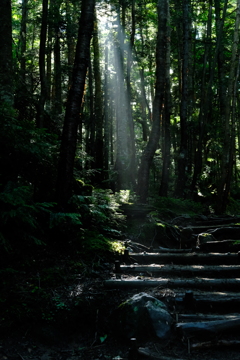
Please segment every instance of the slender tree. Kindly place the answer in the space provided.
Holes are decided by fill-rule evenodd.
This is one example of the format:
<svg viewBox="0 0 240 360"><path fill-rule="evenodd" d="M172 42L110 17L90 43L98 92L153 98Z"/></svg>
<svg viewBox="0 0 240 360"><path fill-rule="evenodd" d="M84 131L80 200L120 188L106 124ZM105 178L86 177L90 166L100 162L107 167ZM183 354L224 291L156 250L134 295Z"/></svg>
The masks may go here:
<svg viewBox="0 0 240 360"><path fill-rule="evenodd" d="M58 203L62 208L66 208L68 202L72 194L73 186L73 180L74 162L77 144L77 136L79 121L79 117L84 91L86 75L89 64L90 48L90 44L93 28L94 18L95 0L83 0L82 2L81 15L79 25L78 41L77 43L74 67L73 72L72 85L69 92L63 128L60 152L60 158L58 174L57 195Z"/></svg>
<svg viewBox="0 0 240 360"><path fill-rule="evenodd" d="M181 198L185 198L186 180L186 175L188 163L188 111L189 99L188 95L189 77L189 47L190 25L190 7L189 0L182 0L183 26L183 38L182 61L182 70L181 75L182 79L181 86L181 94L180 117L180 149L178 163L178 173L176 189L176 196Z"/></svg>
<svg viewBox="0 0 240 360"><path fill-rule="evenodd" d="M227 94L226 95L225 121L224 126L224 137L222 158L221 167L221 178L218 185L218 193L217 212L222 213L226 211L228 201L233 168L233 138L235 124L235 120L232 113L235 96L234 92L236 75L238 72L238 54L239 38L240 16L240 0L238 0L237 4L235 26L233 37L230 65Z"/></svg>
<svg viewBox="0 0 240 360"><path fill-rule="evenodd" d="M53 106L54 114L57 116L61 114L62 112L62 74L61 51L61 46L60 42L61 36L61 19L60 12L61 0L54 0L52 5L53 11L53 18L54 40L54 80L53 89L54 87L53 96Z"/></svg>
<svg viewBox="0 0 240 360"><path fill-rule="evenodd" d="M27 38L27 27L28 7L28 0L22 0L22 15L21 24L20 43L20 69L21 79L22 85L26 83L26 62Z"/></svg>
<svg viewBox="0 0 240 360"><path fill-rule="evenodd" d="M138 188L137 193L138 193L140 202L146 202L148 194L149 178L150 168L155 152L157 148L160 136L160 120L162 113L162 108L164 100L164 89L166 68L167 42L168 41L167 37L169 22L168 24L169 5L168 0L158 0L158 34L157 38L156 59L156 76L155 95L153 105L153 120L152 127L149 139L145 149L142 156L138 176Z"/></svg>
<svg viewBox="0 0 240 360"><path fill-rule="evenodd" d="M0 100L11 104L13 103L13 75L12 52L12 25L11 4L11 0L2 0L0 3L0 21L1 25L0 30L0 54L1 52L0 61Z"/></svg>
<svg viewBox="0 0 240 360"><path fill-rule="evenodd" d="M37 126L41 129L44 125L44 110L45 104L47 97L47 82L45 64L46 46L47 30L47 26L48 20L47 22L48 14L48 0L43 0L42 3L42 17L41 28L40 39L39 58L39 62L40 82L41 88L39 102L38 107L37 122Z"/></svg>
<svg viewBox="0 0 240 360"><path fill-rule="evenodd" d="M94 28L93 35L93 50L94 54L93 63L93 68L95 84L94 105L94 113L96 129L95 149L94 153L95 167L97 169L97 173L95 174L94 181L99 184L101 184L103 177L103 113L102 90L101 78L100 59L100 52L99 47L98 32L97 19L95 14Z"/></svg>
<svg viewBox="0 0 240 360"><path fill-rule="evenodd" d="M162 175L160 188L159 193L160 196L168 196L168 189L170 169L170 157L171 143L170 128L171 106L171 90L170 67L170 54L171 50L170 45L170 38L171 34L170 30L170 26L168 26L167 30L166 53L165 79L164 107L163 116L162 115L163 121L163 125L162 129L163 135L163 143L162 148L163 158ZM170 23L170 14L168 9L168 23Z"/></svg>

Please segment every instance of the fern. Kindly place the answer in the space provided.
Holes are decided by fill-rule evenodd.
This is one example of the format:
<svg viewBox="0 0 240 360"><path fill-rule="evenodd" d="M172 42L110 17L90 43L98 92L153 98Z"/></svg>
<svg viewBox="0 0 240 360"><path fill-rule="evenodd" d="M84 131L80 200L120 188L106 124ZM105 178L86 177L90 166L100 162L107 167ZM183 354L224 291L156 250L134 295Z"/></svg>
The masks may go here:
<svg viewBox="0 0 240 360"><path fill-rule="evenodd" d="M50 213L51 209L55 204L53 203L34 203L32 200L32 188L29 186L17 186L13 183L9 182L2 193L0 193L0 218L2 225L2 231L0 235L0 243L3 248L8 251L19 246L23 246L28 244L43 245L44 243L41 239L41 235L43 234L42 225L39 221L39 215L43 213Z"/></svg>
<svg viewBox="0 0 240 360"><path fill-rule="evenodd" d="M66 224L73 225L82 225L81 219L81 215L77 213L65 213L60 212L56 213L51 213L50 218L50 229L52 229L59 226L60 225Z"/></svg>

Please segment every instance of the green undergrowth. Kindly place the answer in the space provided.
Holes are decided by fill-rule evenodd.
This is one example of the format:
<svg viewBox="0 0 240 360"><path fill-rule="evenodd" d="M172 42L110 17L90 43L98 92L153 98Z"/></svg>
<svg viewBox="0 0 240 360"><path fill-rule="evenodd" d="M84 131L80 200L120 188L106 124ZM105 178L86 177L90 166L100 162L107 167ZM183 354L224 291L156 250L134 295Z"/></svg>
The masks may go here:
<svg viewBox="0 0 240 360"><path fill-rule="evenodd" d="M0 327L3 331L22 324L30 324L35 322L52 324L56 324L61 319L67 319L72 316L84 300L84 296L75 295L76 279L93 279L100 273L105 270L105 264L113 261L116 252L123 252L122 231L125 227L125 217L120 210L119 194L115 195L108 190L91 189L91 194L75 194L70 201L68 212L59 211L55 203L47 202L42 203L34 201L34 191L30 185L23 185L9 182L2 190L0 194L0 216L2 226L0 232Z"/></svg>
<svg viewBox="0 0 240 360"><path fill-rule="evenodd" d="M124 248L124 246L123 242L105 237L101 234L94 233L94 232L90 231L86 232L83 240L82 241L83 253L87 256L91 256L97 254L99 255L97 256L105 255L108 253L123 252Z"/></svg>
<svg viewBox="0 0 240 360"><path fill-rule="evenodd" d="M162 197L158 197L154 199L151 202L158 212L161 215L165 218L167 217L171 218L175 216L183 215L184 214L188 214L189 216L193 216L198 214L202 214L204 209L202 204L188 199L181 199Z"/></svg>

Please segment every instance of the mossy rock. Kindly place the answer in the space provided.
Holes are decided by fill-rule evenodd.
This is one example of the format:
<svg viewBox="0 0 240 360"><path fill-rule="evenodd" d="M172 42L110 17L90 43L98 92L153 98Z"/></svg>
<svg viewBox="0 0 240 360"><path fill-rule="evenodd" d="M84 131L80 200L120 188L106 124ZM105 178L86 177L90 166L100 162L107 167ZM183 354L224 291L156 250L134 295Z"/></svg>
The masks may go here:
<svg viewBox="0 0 240 360"><path fill-rule="evenodd" d="M119 306L116 319L117 323L117 328L120 336L128 339L135 337L140 340L146 340L155 337L162 340L168 339L171 333L171 326L173 321L165 304L147 293L140 293L135 295Z"/></svg>
<svg viewBox="0 0 240 360"><path fill-rule="evenodd" d="M153 220L149 218L146 218L145 221L139 221L139 219L128 219L126 224L127 228L126 232L128 233L128 237L135 241L143 244L146 246L151 247L149 246L158 247L160 246L172 248L179 247L180 241L180 231L178 227L164 222L160 221Z"/></svg>

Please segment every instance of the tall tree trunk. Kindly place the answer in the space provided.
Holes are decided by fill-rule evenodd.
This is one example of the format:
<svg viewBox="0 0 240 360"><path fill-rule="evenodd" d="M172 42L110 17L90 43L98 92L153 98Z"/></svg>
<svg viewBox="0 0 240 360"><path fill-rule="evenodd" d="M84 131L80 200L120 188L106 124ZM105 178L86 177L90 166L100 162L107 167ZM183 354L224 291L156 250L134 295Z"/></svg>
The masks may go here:
<svg viewBox="0 0 240 360"><path fill-rule="evenodd" d="M105 181L109 179L109 166L110 144L110 127L109 118L110 120L109 111L110 104L109 83L109 72L108 68L109 64L109 54L108 43L108 39L106 39L105 46L105 58L104 79L104 161L103 165L104 175L104 179Z"/></svg>
<svg viewBox="0 0 240 360"><path fill-rule="evenodd" d="M142 156L138 176L138 186L137 193L139 197L139 201L143 203L147 201L149 182L150 169L155 152L158 146L160 135L160 120L161 116L164 97L165 78L166 68L166 58L167 40L168 26L169 26L168 22L169 4L168 0L158 0L158 34L157 38L156 59L156 76L155 95L153 105L153 118L152 127L149 139L145 149Z"/></svg>
<svg viewBox="0 0 240 360"><path fill-rule="evenodd" d="M123 55L122 51L123 47L120 42L115 44L115 55L116 85L114 90L115 94L116 118L116 143L117 147L116 152L115 169L117 177L116 182L116 188L117 190L129 188L129 148L128 139L129 135L128 128L127 115L128 117L127 105L126 90L124 86L124 74Z"/></svg>
<svg viewBox="0 0 240 360"><path fill-rule="evenodd" d="M53 5L53 17L54 39L54 88L53 109L54 115L59 116L62 112L62 71L60 51L61 51L60 46L60 35L61 37L60 28L61 22L60 14L60 10L61 0L54 0Z"/></svg>
<svg viewBox="0 0 240 360"><path fill-rule="evenodd" d="M37 122L37 126L41 129L44 125L44 108L47 97L47 83L45 65L46 43L48 16L48 0L43 0L42 3L42 18L41 29L40 38L39 59L40 84L41 88L39 102L38 107Z"/></svg>
<svg viewBox="0 0 240 360"><path fill-rule="evenodd" d="M46 66L46 70L47 88L46 107L49 112L50 110L52 98L51 94L52 84L52 49L53 43L52 38L53 40L53 35L51 26L48 27L47 42L47 51Z"/></svg>
<svg viewBox="0 0 240 360"><path fill-rule="evenodd" d="M127 117L129 129L130 136L129 137L129 146L130 162L130 166L129 179L131 187L135 190L136 188L136 158L135 137L134 124L132 111L131 104L132 93L131 84L131 72L133 60L133 54L135 35L135 0L132 0L131 8L132 22L132 29L130 39L130 45L127 50L127 73L126 82L127 90L126 88L127 94L127 101L128 113Z"/></svg>
<svg viewBox="0 0 240 360"><path fill-rule="evenodd" d="M76 12L77 15L77 11L74 13L72 12L76 9L74 4L71 5L75 8L71 11L71 9L70 0L66 0L66 14L67 26L66 30L67 42L67 51L68 71L68 86L70 89L72 78L72 70L74 62L75 45L74 36L74 18Z"/></svg>
<svg viewBox="0 0 240 360"><path fill-rule="evenodd" d="M160 186L159 195L167 197L168 193L170 158L171 141L170 132L170 126L171 104L171 94L170 71L170 41L171 31L169 26L167 29L166 53L166 57L165 80L165 90L164 99L163 122L163 146L162 150L163 156L163 164L161 182ZM168 23L170 23L170 14L168 10Z"/></svg>
<svg viewBox="0 0 240 360"><path fill-rule="evenodd" d="M11 0L1 0L0 3L0 54L1 54L0 59L0 98L1 102L5 102L11 105L13 104L13 78L12 49L12 23L11 4Z"/></svg>
<svg viewBox="0 0 240 360"><path fill-rule="evenodd" d="M90 50L90 44L93 28L94 18L95 0L83 0L82 3L81 14L79 26L78 40L76 49L76 53L73 74L72 86L69 93L65 116L61 143L57 190L57 195L58 203L62 208L66 208L68 202L72 195L73 185L73 180L74 162L77 144L77 133L79 122L79 117L84 91L85 82L87 70L89 64Z"/></svg>
<svg viewBox="0 0 240 360"><path fill-rule="evenodd" d="M188 88L189 72L188 74L189 66L189 43L190 29L189 25L190 17L190 11L189 0L183 0L182 6L183 8L183 39L182 62L182 83L181 94L180 117L181 134L180 145L180 150L178 162L178 177L176 191L176 196L180 198L185 198L186 182L186 173L188 169L188 99Z"/></svg>
<svg viewBox="0 0 240 360"><path fill-rule="evenodd" d="M233 142L232 135L234 126L235 126L232 112L234 99L235 98L234 91L234 87L236 75L238 71L238 55L239 38L240 16L240 0L237 0L237 6L235 26L233 37L233 42L232 46L229 76L228 83L228 88L226 96L225 122L224 131L224 138L222 159L221 168L221 178L218 185L218 195L216 211L219 213L225 213L227 205L229 196L230 185L231 181L233 164L233 150L232 146Z"/></svg>
<svg viewBox="0 0 240 360"><path fill-rule="evenodd" d="M22 15L21 24L20 43L20 67L21 79L22 85L25 85L26 81L26 44L27 26L28 6L28 0L22 0Z"/></svg>
<svg viewBox="0 0 240 360"><path fill-rule="evenodd" d="M94 156L95 164L94 168L98 171L95 173L94 180L95 183L100 184L103 180L103 113L102 90L101 78L100 61L100 52L99 47L98 32L97 19L95 14L94 28L93 37L93 50L94 54L93 63L93 68L95 85L94 104L94 115L96 128L95 149Z"/></svg>
<svg viewBox="0 0 240 360"><path fill-rule="evenodd" d="M138 120L140 123L142 127L142 140L145 142L147 142L149 134L149 128L147 122L147 113L150 121L152 116L150 107L149 106L146 94L145 87L144 82L145 84L144 73L144 68L141 68L139 71L140 79L141 83L140 85L141 87L140 92L141 90L140 100L141 112L141 116L139 120Z"/></svg>
<svg viewBox="0 0 240 360"><path fill-rule="evenodd" d="M26 92L30 89L27 89L26 82L26 61L27 39L27 26L28 8L27 10L28 4L28 0L22 0L22 11L20 35L19 43L20 53L20 76L18 80L17 85L15 100L15 105L18 110L18 116L19 120L23 120L26 116L26 109L27 105L26 96Z"/></svg>
<svg viewBox="0 0 240 360"><path fill-rule="evenodd" d="M192 188L193 199L195 199L197 194L196 184L202 170L203 157L204 139L207 123L210 117L211 112L212 100L212 89L216 67L222 41L224 21L225 21L228 0L225 0L223 10L222 17L220 17L220 7L219 0L215 0L216 24L216 32L217 38L214 56L212 63L211 69L209 69L209 80L206 86L206 81L207 63L211 61L209 60L210 54L210 45L211 38L212 16L211 9L212 5L210 1L208 24L208 28L204 60L202 83L201 100L199 118L199 135L197 148L195 154L194 171L191 189Z"/></svg>
<svg viewBox="0 0 240 360"><path fill-rule="evenodd" d="M203 67L201 87L201 99L199 116L198 121L198 134L197 146L195 150L194 166L194 170L192 182L191 187L192 195L193 199L197 199L197 194L198 192L196 187L198 179L200 175L202 170L203 154L203 143L207 121L209 114L209 107L210 103L209 99L210 95L211 97L212 85L209 78L209 82L207 84L207 73L209 74L214 72L214 68L210 70L211 56L211 45L212 13L212 1L210 0L209 6L207 26L207 32L205 40L205 49L204 54Z"/></svg>

